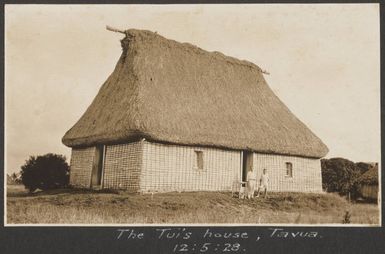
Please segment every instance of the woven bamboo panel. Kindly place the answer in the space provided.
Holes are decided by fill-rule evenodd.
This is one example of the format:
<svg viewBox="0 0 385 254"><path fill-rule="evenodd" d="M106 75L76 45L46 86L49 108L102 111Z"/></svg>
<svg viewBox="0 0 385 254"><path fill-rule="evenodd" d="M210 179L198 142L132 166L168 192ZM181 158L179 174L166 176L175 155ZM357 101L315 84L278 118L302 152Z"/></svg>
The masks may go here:
<svg viewBox="0 0 385 254"><path fill-rule="evenodd" d="M259 184L259 180L264 168L266 168L270 181L269 188L271 191L290 192L315 192L317 193L322 192L322 181L320 159L315 159L290 156L274 155L253 153L253 168L256 172L257 178L257 184ZM286 175L286 162L292 163L292 178Z"/></svg>
<svg viewBox="0 0 385 254"><path fill-rule="evenodd" d="M141 168L142 160L142 142L137 142L133 143L114 145L110 145L106 146L105 158L104 167L103 186L104 188L121 189L125 189L131 191L138 191L139 187L139 180Z"/></svg>
<svg viewBox="0 0 385 254"><path fill-rule="evenodd" d="M143 149L143 162L140 183L140 187L141 191L154 191L158 192L175 191L214 191L231 190L234 181L240 180L241 164L241 157L239 151L228 151L219 149L173 145L158 144L145 141ZM203 169L199 169L198 165L200 158L197 158L199 151L203 153Z"/></svg>
<svg viewBox="0 0 385 254"><path fill-rule="evenodd" d="M361 192L363 197L365 198L376 199L378 198L378 185L363 185L361 188Z"/></svg>
<svg viewBox="0 0 385 254"><path fill-rule="evenodd" d="M82 149L74 148L72 150L70 166L70 185L78 187L90 187L91 176L94 157L95 155L95 147L91 147L87 148L80 148Z"/></svg>

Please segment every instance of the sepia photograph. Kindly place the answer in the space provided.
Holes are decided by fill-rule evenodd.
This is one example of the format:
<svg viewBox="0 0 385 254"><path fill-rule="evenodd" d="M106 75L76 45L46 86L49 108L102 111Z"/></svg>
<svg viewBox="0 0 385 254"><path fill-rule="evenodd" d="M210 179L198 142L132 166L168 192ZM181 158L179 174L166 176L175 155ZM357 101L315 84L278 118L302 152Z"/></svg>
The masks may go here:
<svg viewBox="0 0 385 254"><path fill-rule="evenodd" d="M4 41L5 81L4 226L26 226L75 225L86 226L131 225L142 226L165 225L204 225L245 226L249 225L374 226L381 227L380 19L379 4L239 4L101 5L18 5L6 4L5 8Z"/></svg>

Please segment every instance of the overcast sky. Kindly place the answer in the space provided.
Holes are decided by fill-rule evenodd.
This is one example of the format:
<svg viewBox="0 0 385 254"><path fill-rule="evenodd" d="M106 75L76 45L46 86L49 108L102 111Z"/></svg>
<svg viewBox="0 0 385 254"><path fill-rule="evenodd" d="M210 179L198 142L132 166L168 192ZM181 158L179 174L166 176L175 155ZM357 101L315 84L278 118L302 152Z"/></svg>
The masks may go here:
<svg viewBox="0 0 385 254"><path fill-rule="evenodd" d="M313 5L268 5L256 4L252 5L103 5L5 5L5 87L6 105L5 120L6 170L10 173L17 171L30 155L40 155L50 152L63 154L70 158L70 149L61 143L62 136L81 116L94 98L102 84L112 72L121 53L120 40L124 35L107 31L104 26L109 25L122 29L134 28L155 31L168 38L183 42L189 42L209 51L219 51L227 55L251 61L271 73L266 79L272 89L297 117L303 121L331 149L327 157L343 157L355 161L380 161L380 63L379 4L343 5L317 4Z"/></svg>

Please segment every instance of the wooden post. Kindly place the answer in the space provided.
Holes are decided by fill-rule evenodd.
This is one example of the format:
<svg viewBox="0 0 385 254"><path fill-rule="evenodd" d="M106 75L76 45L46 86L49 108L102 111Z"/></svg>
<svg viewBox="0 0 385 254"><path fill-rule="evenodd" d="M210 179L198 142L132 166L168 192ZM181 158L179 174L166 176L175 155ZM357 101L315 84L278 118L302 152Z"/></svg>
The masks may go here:
<svg viewBox="0 0 385 254"><path fill-rule="evenodd" d="M122 33L125 34L125 31L115 28L111 27L107 25L106 28L108 30L114 32Z"/></svg>

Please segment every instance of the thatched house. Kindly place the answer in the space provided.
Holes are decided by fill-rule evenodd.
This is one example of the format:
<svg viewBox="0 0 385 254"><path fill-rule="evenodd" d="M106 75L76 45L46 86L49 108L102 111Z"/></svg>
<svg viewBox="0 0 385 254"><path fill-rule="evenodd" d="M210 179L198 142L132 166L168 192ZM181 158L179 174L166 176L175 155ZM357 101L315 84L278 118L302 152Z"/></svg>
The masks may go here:
<svg viewBox="0 0 385 254"><path fill-rule="evenodd" d="M360 184L360 192L363 198L371 200L377 200L379 197L379 182L378 167L378 163L372 163L370 169L363 174L361 176L358 180L359 186Z"/></svg>
<svg viewBox="0 0 385 254"><path fill-rule="evenodd" d="M80 119L63 137L63 143L72 148L70 184L77 186L127 189L133 191L209 191L230 190L234 182L245 180L247 169L252 168L259 176L264 168L268 168L272 191L322 192L320 158L326 155L328 149L277 97L268 86L259 67L252 63L229 57L217 52L208 52L189 44L169 40L153 32L127 29L125 38L121 41L123 52L113 72L101 88L95 99Z"/></svg>

